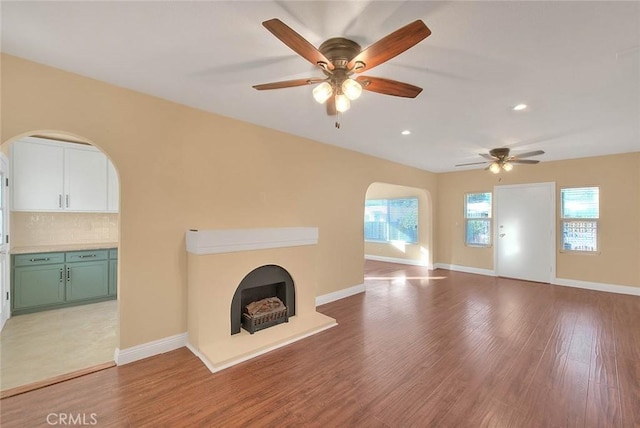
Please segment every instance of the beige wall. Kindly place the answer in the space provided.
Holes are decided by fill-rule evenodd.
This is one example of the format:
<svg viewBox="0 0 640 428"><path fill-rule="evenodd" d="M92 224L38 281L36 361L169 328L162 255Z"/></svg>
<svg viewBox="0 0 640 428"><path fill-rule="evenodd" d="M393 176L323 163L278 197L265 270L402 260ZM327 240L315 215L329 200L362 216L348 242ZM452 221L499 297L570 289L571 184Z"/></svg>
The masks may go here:
<svg viewBox="0 0 640 428"><path fill-rule="evenodd" d="M560 210L559 196L561 186L600 186L599 254L556 253L556 276L560 278L640 287L640 152L628 154L541 163L535 166L525 165L516 166L511 172L495 175L482 170L438 174L438 194L436 230L436 262L493 270L493 248L480 248L464 246L464 221L463 214L464 194L470 192L492 191L496 185L548 182L556 182L557 218Z"/></svg>
<svg viewBox="0 0 640 428"><path fill-rule="evenodd" d="M317 247L317 296L363 283L362 261L364 252L362 220L365 192L372 182L388 182L426 189L435 199L436 178L434 174L201 111L3 54L1 66L2 142L7 143L26 135L51 131L79 136L92 142L109 156L118 170L120 183L120 251L119 274L120 348L125 348L187 331L185 231L191 228L225 228L303 226L319 226L319 243Z"/></svg>
<svg viewBox="0 0 640 428"><path fill-rule="evenodd" d="M418 223L418 244L408 244L399 247L389 243L385 243L365 242L365 254L380 257L405 260L412 262L424 263L430 266L433 264L433 239L432 226L433 222L431 198L429 196L428 192L422 189L385 183L372 183L368 189L366 195L366 199L390 199L408 197L418 197L418 210L419 214Z"/></svg>

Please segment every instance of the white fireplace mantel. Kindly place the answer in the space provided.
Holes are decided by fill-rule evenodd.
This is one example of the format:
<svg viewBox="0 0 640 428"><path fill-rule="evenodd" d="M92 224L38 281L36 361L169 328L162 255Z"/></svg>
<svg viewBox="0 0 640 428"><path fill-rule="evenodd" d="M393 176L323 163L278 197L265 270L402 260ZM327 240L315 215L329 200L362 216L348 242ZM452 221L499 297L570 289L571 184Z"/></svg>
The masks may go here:
<svg viewBox="0 0 640 428"><path fill-rule="evenodd" d="M315 245L318 241L318 228L312 227L282 227L278 228L227 229L191 230L186 233L186 246L189 253L200 255L225 253L265 249L310 245Z"/></svg>

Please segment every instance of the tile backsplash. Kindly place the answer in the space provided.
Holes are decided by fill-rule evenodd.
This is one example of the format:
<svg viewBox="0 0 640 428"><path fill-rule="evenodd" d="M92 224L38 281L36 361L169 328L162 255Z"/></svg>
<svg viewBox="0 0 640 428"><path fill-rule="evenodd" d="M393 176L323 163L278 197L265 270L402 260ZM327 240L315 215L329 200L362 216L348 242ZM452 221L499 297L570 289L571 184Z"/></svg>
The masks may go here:
<svg viewBox="0 0 640 428"><path fill-rule="evenodd" d="M113 242L118 242L119 218L119 213L54 213L32 212L11 212L10 234L11 248L16 247L42 245L73 244Z"/></svg>

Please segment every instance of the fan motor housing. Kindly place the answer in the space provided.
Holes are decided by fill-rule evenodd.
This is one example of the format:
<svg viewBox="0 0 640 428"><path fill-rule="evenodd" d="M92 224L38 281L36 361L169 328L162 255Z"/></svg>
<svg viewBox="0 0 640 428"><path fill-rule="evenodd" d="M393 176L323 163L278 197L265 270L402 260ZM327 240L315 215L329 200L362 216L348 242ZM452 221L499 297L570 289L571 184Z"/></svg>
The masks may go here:
<svg viewBox="0 0 640 428"><path fill-rule="evenodd" d="M490 150L490 155L496 158L501 159L508 157L510 150L509 148L498 148Z"/></svg>
<svg viewBox="0 0 640 428"><path fill-rule="evenodd" d="M331 61L336 68L346 68L347 64L357 55L361 52L361 46L352 40L340 37L339 37L329 39L322 43L318 49L325 57Z"/></svg>

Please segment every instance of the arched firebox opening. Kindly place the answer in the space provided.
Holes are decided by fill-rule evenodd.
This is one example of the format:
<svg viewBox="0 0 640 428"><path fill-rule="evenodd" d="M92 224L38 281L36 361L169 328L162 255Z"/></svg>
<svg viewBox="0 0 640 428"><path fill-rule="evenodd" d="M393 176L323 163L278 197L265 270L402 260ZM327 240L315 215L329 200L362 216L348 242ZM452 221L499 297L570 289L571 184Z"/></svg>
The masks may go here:
<svg viewBox="0 0 640 428"><path fill-rule="evenodd" d="M265 265L255 269L245 276L237 288L232 299L230 314L231 318L231 334L239 334L242 326L251 333L284 322L288 322L288 318L295 315L295 289L294 282L290 274L282 266L272 265ZM283 303L284 307L275 308L272 314L267 313L261 314L261 321L257 322L249 320L250 316L247 312L247 307L254 306L260 302L264 302L262 306L267 306L277 299Z"/></svg>

